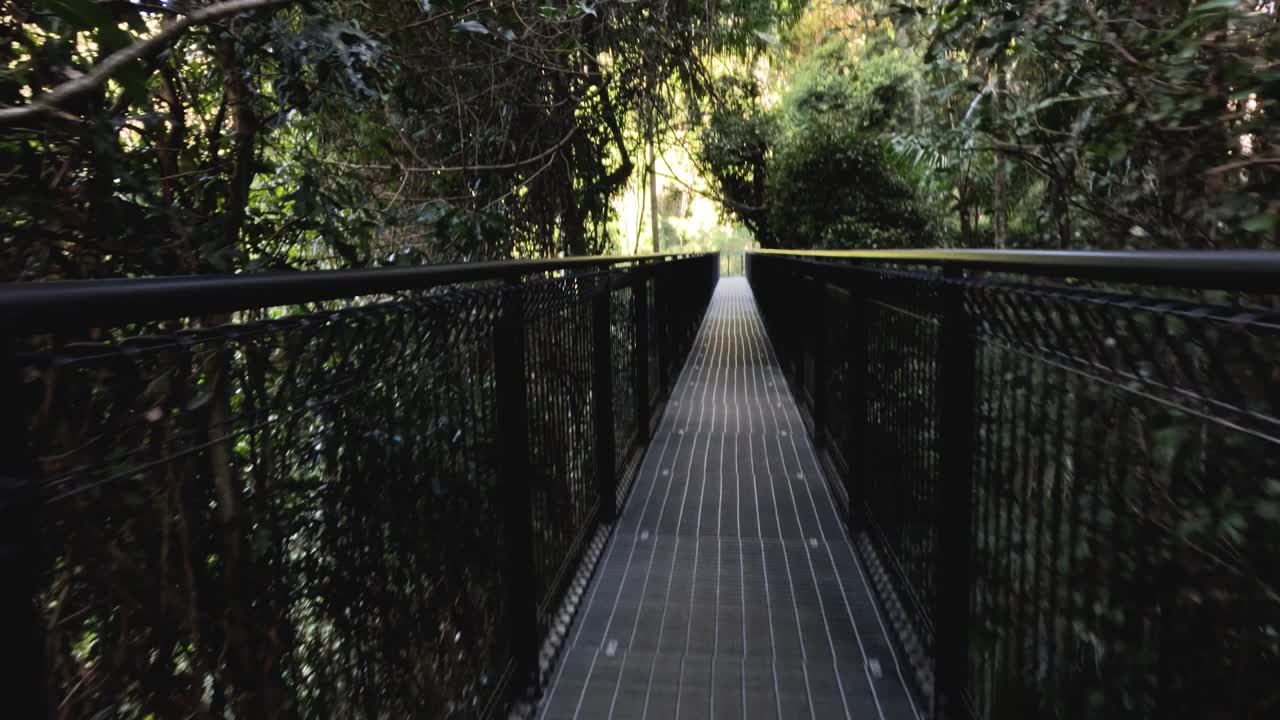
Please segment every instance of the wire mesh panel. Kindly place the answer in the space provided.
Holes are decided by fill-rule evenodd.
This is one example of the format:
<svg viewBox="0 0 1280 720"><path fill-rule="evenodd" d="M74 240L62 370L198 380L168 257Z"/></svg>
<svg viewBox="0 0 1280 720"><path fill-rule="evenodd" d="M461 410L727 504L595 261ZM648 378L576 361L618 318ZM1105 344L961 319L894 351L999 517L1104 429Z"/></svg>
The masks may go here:
<svg viewBox="0 0 1280 720"><path fill-rule="evenodd" d="M825 396L824 445L832 450L832 457L839 470L847 470L848 460L844 446L850 431L849 405L850 381L850 358L847 349L852 339L854 325L851 321L853 297L849 289L824 283L822 287L823 321L820 327L823 356L826 362L824 377L818 378L819 386L818 392ZM836 496L847 502L847 489L838 486Z"/></svg>
<svg viewBox="0 0 1280 720"><path fill-rule="evenodd" d="M650 407L654 407L664 392L661 362L661 342L662 330L658 323L651 320L648 324L649 335L647 345L648 356L649 360L646 369L648 373L649 403ZM652 319L658 316L658 295L656 278L648 278L645 282L646 305L648 317Z"/></svg>
<svg viewBox="0 0 1280 720"><path fill-rule="evenodd" d="M529 481L532 494L533 556L541 631L546 632L558 608L559 599L589 533L593 529L599 501L595 486L593 418L590 399L592 378L591 297L607 279L607 274L593 274L528 282L524 285L525 379L528 402Z"/></svg>
<svg viewBox="0 0 1280 720"><path fill-rule="evenodd" d="M1260 287L1248 266L1210 275L1184 274L1190 285L1226 287L1226 291L1179 288L1176 274L1147 272L1142 263L1091 268L1062 254L1077 276L1055 278L1052 266L1027 264L1031 276L914 262L911 253L894 265L890 252L812 257L752 254L747 272L780 357L817 356L807 365L830 370L813 387L849 387L844 417L812 400L804 404L832 456L846 459L852 528L865 542L904 646L915 652L922 687L935 695L939 717L1026 718L1268 717L1280 711L1273 684L1280 671L1280 316L1275 295L1232 292L1232 280ZM801 308L816 284L826 290L822 313ZM791 383L807 384L804 363L784 363ZM813 341L845 335L846 346Z"/></svg>
<svg viewBox="0 0 1280 720"><path fill-rule="evenodd" d="M805 295L798 299L801 304L809 308L799 319L805 327L799 328L798 362L796 384L799 390L800 402L812 411L818 406L819 398L820 379L816 376L823 371L821 364L821 354L824 349L826 333L825 324L821 316L822 304L825 300L825 283L811 276L804 280ZM815 425L811 430L817 430Z"/></svg>
<svg viewBox="0 0 1280 720"><path fill-rule="evenodd" d="M719 276L719 263L702 264L686 263L681 266L669 268L667 272L655 276L656 298L655 316L663 318L655 338L659 371L658 384L665 392L672 387L697 334L704 311L708 304Z"/></svg>
<svg viewBox="0 0 1280 720"><path fill-rule="evenodd" d="M888 565L898 593L926 647L932 649L932 609L936 603L935 555L938 472L936 419L937 320L913 307L872 301L867 308L865 415L862 425L868 435L865 453L856 467L861 474L857 479L866 505L863 514L868 529L888 552Z"/></svg>
<svg viewBox="0 0 1280 720"><path fill-rule="evenodd" d="M501 517L496 508L492 322L497 300L491 291L459 291L446 298L424 297L270 318L274 313L209 318L34 340L20 357L26 374L31 434L44 475L43 552L51 564L41 596L52 680L63 716L87 717L112 706L121 717L184 716L202 708L217 716L270 717L291 711L373 717L447 708L479 712L503 677L510 653L501 630Z"/></svg>
<svg viewBox="0 0 1280 720"><path fill-rule="evenodd" d="M1003 717L1026 712L1062 717L1264 716L1280 710L1271 682L1280 666L1280 573L1280 393L1280 315L1257 306L1219 304L1224 294L1169 293L1166 300L1112 291L969 282L964 293L978 333L977 395L980 413L974 495L976 585L971 602L974 624L984 630L973 638L972 699L981 715Z"/></svg>
<svg viewBox="0 0 1280 720"><path fill-rule="evenodd" d="M732 277L741 276L745 274L744 268L745 256L743 252L726 252L720 254L720 262L719 275L722 277Z"/></svg>
<svg viewBox="0 0 1280 720"><path fill-rule="evenodd" d="M646 318L669 363L679 366L715 283L716 256L598 259L247 278L56 284L36 289L10 288L0 298L9 348L12 429L31 451L8 453L0 499L4 608L32 606L42 632L36 644L19 644L32 625L19 613L3 617L7 651L44 667L45 687L23 688L32 704L57 717L487 717L501 715L539 676L541 638L555 634L557 613L588 539L600 525L603 492L620 467L598 468L601 439L593 398L604 367L621 437L636 437L638 380L650 367L636 368L630 294L633 275L670 288L668 311ZM610 285L620 277L600 350L595 301ZM160 284L182 310L131 302ZM27 716L20 698L9 698L15 716ZM70 296L95 320L80 321Z"/></svg>
<svg viewBox="0 0 1280 720"><path fill-rule="evenodd" d="M613 382L613 423L617 452L615 472L621 474L632 453L637 437L636 408L637 404L635 375L638 371L635 364L636 328L632 286L614 288L610 293L610 350L612 354ZM619 486L619 495L625 495L626 486Z"/></svg>

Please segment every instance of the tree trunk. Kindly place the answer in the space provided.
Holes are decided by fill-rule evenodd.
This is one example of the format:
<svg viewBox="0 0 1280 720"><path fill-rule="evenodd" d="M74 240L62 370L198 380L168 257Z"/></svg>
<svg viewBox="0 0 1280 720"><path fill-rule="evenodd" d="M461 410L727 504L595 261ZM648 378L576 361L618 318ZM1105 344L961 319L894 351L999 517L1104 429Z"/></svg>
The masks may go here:
<svg viewBox="0 0 1280 720"><path fill-rule="evenodd" d="M649 121L647 130L649 186L651 219L653 238L653 253L661 253L660 232L658 206L655 141L654 137L656 117L651 98L649 106Z"/></svg>
<svg viewBox="0 0 1280 720"><path fill-rule="evenodd" d="M1008 201L1007 194L1009 163L997 149L994 153L994 169L992 193L992 219L995 247L1002 249L1007 246L1008 224ZM998 120L1004 108L1004 98L1006 93L1007 77L1003 70L997 69L997 75L993 103L993 111Z"/></svg>
<svg viewBox="0 0 1280 720"><path fill-rule="evenodd" d="M244 223L254 169L258 121L251 105L250 91L244 79L242 68L233 42L228 38L222 43L221 50L226 95L233 124L233 171L230 180L230 189L224 212L223 238L221 251L228 252L238 247L239 235ZM228 271L233 268L215 266L217 270Z"/></svg>

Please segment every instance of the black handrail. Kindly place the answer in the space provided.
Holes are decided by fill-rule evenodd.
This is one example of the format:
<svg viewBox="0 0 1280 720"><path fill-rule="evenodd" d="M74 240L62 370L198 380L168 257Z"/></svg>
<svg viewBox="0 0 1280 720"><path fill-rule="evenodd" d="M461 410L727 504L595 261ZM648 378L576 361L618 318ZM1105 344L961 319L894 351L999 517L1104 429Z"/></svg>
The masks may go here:
<svg viewBox="0 0 1280 720"><path fill-rule="evenodd" d="M884 263L931 266L942 268L1102 280L1139 284L1161 284L1192 288L1266 292L1275 290L1280 282L1280 252L1264 250L1222 251L1159 250L1147 251L1082 251L959 249L860 250L855 251L758 249L747 252L759 256L783 256L821 261Z"/></svg>
<svg viewBox="0 0 1280 720"><path fill-rule="evenodd" d="M10 283L0 286L0 327L23 329L65 325L113 324L306 303L370 295L422 290L461 283L511 279L566 270L587 271L610 267L628 267L692 257L696 254L645 254L626 256L588 256L564 258L514 260L352 270L247 273L241 274Z"/></svg>
<svg viewBox="0 0 1280 720"><path fill-rule="evenodd" d="M13 717L43 717L51 704L64 714L88 717L123 706L154 715L499 717L535 687L563 632L562 605L626 496L639 457L694 339L718 276L718 255L693 254L570 258L370 270L29 283L0 288L0 576L0 693Z"/></svg>
<svg viewBox="0 0 1280 720"><path fill-rule="evenodd" d="M1276 713L1274 678L1280 675L1280 252L1269 252L785 251L749 251L746 271L779 361L829 469L836 495L845 498L854 535L939 719L1262 717Z"/></svg>

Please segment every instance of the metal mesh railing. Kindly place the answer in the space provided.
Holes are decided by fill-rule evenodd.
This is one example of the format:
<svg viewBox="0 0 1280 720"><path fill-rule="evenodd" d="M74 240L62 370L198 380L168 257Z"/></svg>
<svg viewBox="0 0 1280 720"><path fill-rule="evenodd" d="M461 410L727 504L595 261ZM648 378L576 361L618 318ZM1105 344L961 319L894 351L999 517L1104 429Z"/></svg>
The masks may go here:
<svg viewBox="0 0 1280 720"><path fill-rule="evenodd" d="M741 251L736 252L720 252L720 273L722 277L741 276L745 274L745 253Z"/></svg>
<svg viewBox="0 0 1280 720"><path fill-rule="evenodd" d="M881 253L750 254L747 271L777 352L849 508L851 525L879 576L904 646L915 655L923 689L934 695L938 717L1052 718L1269 717L1280 711L1273 680L1280 672L1280 311L1276 254L957 254Z"/></svg>
<svg viewBox="0 0 1280 720"><path fill-rule="evenodd" d="M605 451L640 448L654 406L640 377L668 388L714 287L719 260L712 255L506 263L379 272L50 284L9 288L0 297L6 347L5 423L12 444L4 457L1 505L5 657L18 658L6 707L17 717L484 717L498 714L544 671L538 655L588 538L616 513L621 464ZM670 301L630 313L611 310L662 285ZM671 363L650 374L650 348ZM634 327L641 312L649 333L638 343ZM604 444L599 431L601 412L611 433Z"/></svg>

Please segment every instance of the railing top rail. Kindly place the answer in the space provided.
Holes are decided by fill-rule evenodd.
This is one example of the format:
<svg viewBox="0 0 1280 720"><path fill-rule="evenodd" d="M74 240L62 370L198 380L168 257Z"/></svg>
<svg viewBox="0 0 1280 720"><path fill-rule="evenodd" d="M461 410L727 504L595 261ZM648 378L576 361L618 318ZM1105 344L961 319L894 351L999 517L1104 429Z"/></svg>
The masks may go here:
<svg viewBox="0 0 1280 720"><path fill-rule="evenodd" d="M1077 251L954 249L912 249L843 251L813 250L748 250L750 254L792 256L813 259L902 263L996 272L1008 272L1149 284L1159 284L1218 289L1274 291L1280 290L1280 251L1259 250L1203 251L1163 250L1143 251Z"/></svg>
<svg viewBox="0 0 1280 720"><path fill-rule="evenodd" d="M589 269L690 258L704 254L672 253L622 256L586 256L563 258L493 261L372 269L255 273L235 275L198 275L167 277L10 283L0 288L0 323L11 329L51 328L65 325L92 326L157 320L195 315L226 312L431 288L455 283L511 279L533 274L573 269Z"/></svg>

